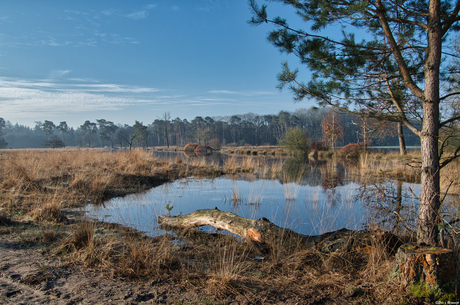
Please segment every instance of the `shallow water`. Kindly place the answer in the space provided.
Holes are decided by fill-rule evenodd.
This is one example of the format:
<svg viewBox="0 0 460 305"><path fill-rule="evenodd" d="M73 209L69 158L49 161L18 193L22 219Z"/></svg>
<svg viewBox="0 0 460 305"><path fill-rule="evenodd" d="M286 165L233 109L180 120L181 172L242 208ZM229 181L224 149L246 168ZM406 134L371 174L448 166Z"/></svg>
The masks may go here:
<svg viewBox="0 0 460 305"><path fill-rule="evenodd" d="M236 180L229 177L222 177L211 179L203 179L187 178L168 183L152 189L142 194L135 194L120 198L115 198L107 202L99 208L91 205L87 207L88 216L106 221L119 223L147 233L150 237L163 234L162 230L158 229L157 216L167 215L166 204L172 204L171 215L186 214L199 209L211 209L216 207L220 210L232 212L242 217L251 218L258 218L265 217L279 226L291 229L302 234L315 235L343 228L354 229L360 229L374 224L381 215L374 213L374 207L369 207L370 197L365 197L363 202L363 185L352 182L330 188L325 188L319 185L311 186L306 183L281 183L277 180L256 179L252 181L240 179ZM420 185L405 183L401 185L403 195L401 201L405 215L415 210L418 202L415 196L420 193ZM380 197L374 197L378 205L382 203ZM392 188L388 187L384 192L392 192ZM205 226L204 230L214 230ZM372 188L364 186L366 191Z"/></svg>
<svg viewBox="0 0 460 305"><path fill-rule="evenodd" d="M152 237L165 233L158 228L157 217L169 214L166 205L172 205L171 215L186 214L199 209L217 209L231 212L246 218L267 218L278 226L285 227L305 235L315 235L344 228L353 230L367 228L379 228L399 233L415 231L420 191L420 184L408 183L393 180L359 181L359 177L354 176L349 164L341 164L340 162L310 161L273 157L236 156L223 154L215 154L205 157L200 155L169 152L154 152L154 156L160 159L175 161L179 159L186 163L220 167L230 163L237 163L241 167L245 161L256 166L254 174L208 179L187 178L167 183L141 194L135 194L110 200L99 207L88 205L87 212L89 216L100 220L122 224L144 232ZM447 221L452 220L459 212L459 197L448 196L443 204L443 214L455 215L446 217ZM212 227L205 227L201 230L214 231ZM268 176L272 179L260 179Z"/></svg>

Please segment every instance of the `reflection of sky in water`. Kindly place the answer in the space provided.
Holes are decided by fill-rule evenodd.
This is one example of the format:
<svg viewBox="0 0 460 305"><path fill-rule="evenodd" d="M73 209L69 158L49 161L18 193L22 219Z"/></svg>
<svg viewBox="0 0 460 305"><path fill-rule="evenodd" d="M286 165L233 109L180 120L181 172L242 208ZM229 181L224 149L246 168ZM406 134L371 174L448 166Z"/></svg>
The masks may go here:
<svg viewBox="0 0 460 305"><path fill-rule="evenodd" d="M314 235L343 228L354 229L362 229L366 223L366 210L356 197L360 185L353 183L326 190L319 186L298 185L291 183L282 185L278 180L257 180L253 181L235 180L224 177L212 179L201 179L187 178L168 183L150 190L145 193L131 195L121 198L115 198L105 203L105 207L97 208L88 205L88 215L109 222L116 222L145 232L150 235L158 235L163 233L157 227L157 216L168 214L165 206L169 203L173 205L171 215L190 213L198 209L212 209L216 207L220 210L232 212L242 217L251 218L258 218L265 217L279 226L288 228L303 234ZM420 193L420 185L404 183L404 202L409 201L413 205L416 200L407 190L410 186L416 195ZM235 205L232 199L234 192L238 194L240 202ZM285 200L291 197L296 199Z"/></svg>

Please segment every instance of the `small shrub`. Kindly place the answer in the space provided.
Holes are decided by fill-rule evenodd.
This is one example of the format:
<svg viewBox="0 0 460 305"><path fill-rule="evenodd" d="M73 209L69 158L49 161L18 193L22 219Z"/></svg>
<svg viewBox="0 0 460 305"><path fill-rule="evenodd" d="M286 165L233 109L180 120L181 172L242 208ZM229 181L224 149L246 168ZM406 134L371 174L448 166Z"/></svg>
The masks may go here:
<svg viewBox="0 0 460 305"><path fill-rule="evenodd" d="M209 144L212 148L212 149L216 150L220 150L221 149L221 145L220 141L216 138L210 140Z"/></svg>
<svg viewBox="0 0 460 305"><path fill-rule="evenodd" d="M279 145L289 151L293 153L307 155L308 153L310 141L308 137L303 130L299 126L294 128L290 128L280 140L279 138Z"/></svg>

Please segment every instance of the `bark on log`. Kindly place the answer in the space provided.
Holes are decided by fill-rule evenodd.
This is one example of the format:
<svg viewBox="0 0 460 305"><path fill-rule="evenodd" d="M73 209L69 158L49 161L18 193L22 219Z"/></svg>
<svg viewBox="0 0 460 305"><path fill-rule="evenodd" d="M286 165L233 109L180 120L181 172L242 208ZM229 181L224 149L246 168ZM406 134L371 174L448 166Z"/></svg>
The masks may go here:
<svg viewBox="0 0 460 305"><path fill-rule="evenodd" d="M243 218L229 212L221 211L217 209L203 209L181 216L175 216L171 217L167 216L159 216L158 221L163 228L178 228L187 229L209 225L221 230L226 230L234 234L246 239L262 243L274 237L301 238L308 237L296 233L291 230L278 227L265 218L255 219L251 219Z"/></svg>
<svg viewBox="0 0 460 305"><path fill-rule="evenodd" d="M163 229L173 229L186 230L202 226L209 225L221 230L226 230L245 239L261 243L271 242L296 243L300 242L307 246L316 246L320 251L328 253L339 251L349 251L353 249L362 249L374 245L378 242L385 244L388 252L393 252L399 246L396 236L388 232L382 231L353 231L346 229L341 229L336 231L314 236L305 235L297 233L289 229L279 227L272 223L267 218L253 219L243 218L229 212L221 211L217 209L203 209L181 216L159 216L158 221Z"/></svg>

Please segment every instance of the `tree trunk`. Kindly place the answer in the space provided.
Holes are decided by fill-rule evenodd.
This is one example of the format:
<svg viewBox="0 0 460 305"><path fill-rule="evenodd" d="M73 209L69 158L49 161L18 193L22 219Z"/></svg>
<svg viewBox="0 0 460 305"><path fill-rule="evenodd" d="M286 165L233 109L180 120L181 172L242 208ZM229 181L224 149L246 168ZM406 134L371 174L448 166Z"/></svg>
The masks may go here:
<svg viewBox="0 0 460 305"><path fill-rule="evenodd" d="M428 293L432 291L436 293L440 290L448 293L460 289L458 278L458 271L457 260L453 251L448 249L420 247L407 244L400 247L395 257L396 261L390 276L390 280L397 279L401 281L404 285L417 283Z"/></svg>
<svg viewBox="0 0 460 305"><path fill-rule="evenodd" d="M364 152L367 152L368 143L367 136L367 123L366 118L362 118L363 120L363 148Z"/></svg>
<svg viewBox="0 0 460 305"><path fill-rule="evenodd" d="M438 238L438 224L439 220L438 211L440 207L440 172L438 149L439 123L439 76L441 57L442 32L440 16L440 0L434 0L429 3L428 26L428 43L427 56L425 64L425 96L422 102L423 106L423 124L421 134L421 151L422 159L421 188L420 205L418 214L419 218L417 232L417 242L436 246Z"/></svg>
<svg viewBox="0 0 460 305"><path fill-rule="evenodd" d="M400 122L398 122L398 134L400 150L400 155L402 156L406 155L407 151L406 147L405 140L403 132L403 124Z"/></svg>
<svg viewBox="0 0 460 305"><path fill-rule="evenodd" d="M192 213L181 216L172 217L166 216L163 217L159 216L158 221L164 227L180 228L187 229L209 225L221 230L226 230L245 239L258 242L264 242L276 236L288 236L302 238L306 237L290 230L281 228L273 224L267 218L255 219L246 219L229 212L221 211L217 209L208 209L198 210Z"/></svg>

